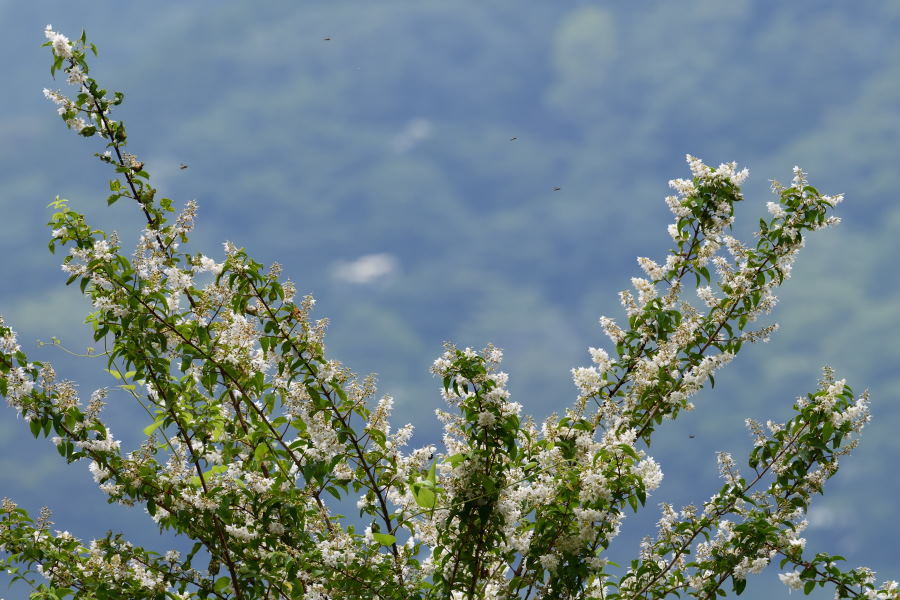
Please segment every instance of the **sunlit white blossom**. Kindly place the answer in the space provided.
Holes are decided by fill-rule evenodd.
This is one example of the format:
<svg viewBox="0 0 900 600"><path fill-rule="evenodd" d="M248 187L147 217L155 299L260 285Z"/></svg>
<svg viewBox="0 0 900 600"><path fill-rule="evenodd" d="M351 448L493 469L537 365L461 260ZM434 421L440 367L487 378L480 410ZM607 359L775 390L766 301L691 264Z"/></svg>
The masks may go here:
<svg viewBox="0 0 900 600"><path fill-rule="evenodd" d="M48 24L45 29L45 36L51 43L55 55L62 58L70 58L72 55L71 43L65 35L58 33L52 30L52 25Z"/></svg>
<svg viewBox="0 0 900 600"><path fill-rule="evenodd" d="M779 574L779 578L782 583L792 589L802 589L804 584L799 572L793 570L792 572Z"/></svg>

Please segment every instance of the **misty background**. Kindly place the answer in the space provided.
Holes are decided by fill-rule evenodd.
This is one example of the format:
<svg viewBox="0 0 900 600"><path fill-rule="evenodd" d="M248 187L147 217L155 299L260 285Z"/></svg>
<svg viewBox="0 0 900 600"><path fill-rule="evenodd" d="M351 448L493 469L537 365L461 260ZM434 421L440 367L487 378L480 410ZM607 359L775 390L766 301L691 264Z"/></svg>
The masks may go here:
<svg viewBox="0 0 900 600"><path fill-rule="evenodd" d="M714 452L730 450L741 465L752 444L744 418L786 420L795 397L814 390L822 365L830 365L858 392L871 389L873 421L809 515L807 550L844 555L848 566L869 565L883 578L900 578L900 435L900 281L896 259L900 249L900 35L900 3L749 0L590 2L293 1L22 2L0 1L5 110L0 115L0 311L31 358L52 360L60 377L78 381L83 399L98 387L115 385L102 358L79 358L36 342L56 336L75 353L93 344L83 319L90 307L65 281L58 256L47 252L49 203L59 194L99 228L119 231L127 254L143 219L127 200L106 208L108 171L91 155L105 148L68 131L40 90L69 87L49 78L50 52L41 46L46 23L73 39L84 29L101 51L90 72L106 88L126 92L116 115L129 127L129 149L143 160L159 192L179 205L196 198L201 208L190 248L222 260L222 242L229 239L262 263L280 262L299 290L317 297L316 318L329 317L328 353L360 374L378 373L380 391L395 397L394 425L415 424L414 447L441 440L434 410L444 406L428 368L446 341L479 349L490 342L503 349L513 398L539 419L570 405L577 395L568 370L589 364L588 346L610 347L596 320L602 314L624 320L616 295L639 273L636 255L663 261L668 247L667 180L688 175L685 152L714 165L734 160L751 171L735 230L747 241L771 196L769 179L790 182L792 166L801 165L824 194L846 193L840 227L810 235L773 316L782 326L769 343L749 346L696 400L697 410L661 427L649 451L661 464L666 478L639 517L629 516L612 558L635 556L641 535L653 535L659 502L702 504L719 486ZM0 406L0 491L34 513L45 504L54 511L55 527L89 540L112 528L161 551L184 542L161 540L144 511L106 505L83 462L68 467L47 439L34 440L11 408ZM136 444L150 419L114 390L105 413L116 436ZM744 598L785 597L772 567L750 581Z"/></svg>

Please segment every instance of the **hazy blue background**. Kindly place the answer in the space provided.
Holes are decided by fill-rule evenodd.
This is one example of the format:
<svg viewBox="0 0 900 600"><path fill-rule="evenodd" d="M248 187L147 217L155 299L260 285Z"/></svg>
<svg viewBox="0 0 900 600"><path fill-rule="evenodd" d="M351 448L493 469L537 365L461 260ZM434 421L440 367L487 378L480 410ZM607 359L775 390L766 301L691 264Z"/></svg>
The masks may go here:
<svg viewBox="0 0 900 600"><path fill-rule="evenodd" d="M872 389L874 422L810 516L809 549L844 554L851 565L870 564L883 578L900 576L898 354L900 217L895 190L900 189L900 3L858 0L854 2L709 0L608 2L275 1L265 2L21 2L1 1L4 108L0 119L0 309L31 356L53 359L61 376L78 380L85 398L98 386L113 385L100 360L76 359L34 342L55 335L76 351L91 343L81 322L86 306L46 249L48 204L58 193L104 228L120 230L125 241L135 232L136 212L125 201L105 209L106 173L90 154L103 149L68 132L40 91L50 86L48 50L39 47L46 23L74 38L84 27L101 51L92 72L104 85L127 93L119 115L128 125L132 150L144 159L156 185L179 204L196 197L201 209L193 248L221 258L221 242L229 238L266 264L278 259L303 292L316 294L320 316L330 317L329 353L360 373L378 372L381 390L397 398L396 423L414 422L418 444L440 439L432 412L443 405L428 369L445 339L480 348L490 341L505 350L514 398L540 418L575 400L568 369L589 363L586 346L607 343L595 321L600 314L622 317L615 294L639 273L634 256L665 258L668 180L687 174L686 151L714 164L735 159L752 170L738 230L746 235L764 211L771 177L788 182L797 163L825 193L846 192L842 226L810 237L775 314L782 327L769 344L749 347L717 380L717 391L697 398L698 411L662 428L652 450L667 474L644 518L628 521L615 556L630 556L658 516L655 502L700 503L718 486L714 451L731 449L739 459L752 444L742 425L745 417L786 419L794 397L814 389L821 365L829 364L857 390ZM57 526L89 539L113 527L164 550L142 512L106 506L83 464L66 468L47 440L34 441L11 409L0 409L0 493L30 508L53 507ZM134 441L148 421L114 394L109 412L115 435ZM745 598L785 597L771 568L749 586Z"/></svg>

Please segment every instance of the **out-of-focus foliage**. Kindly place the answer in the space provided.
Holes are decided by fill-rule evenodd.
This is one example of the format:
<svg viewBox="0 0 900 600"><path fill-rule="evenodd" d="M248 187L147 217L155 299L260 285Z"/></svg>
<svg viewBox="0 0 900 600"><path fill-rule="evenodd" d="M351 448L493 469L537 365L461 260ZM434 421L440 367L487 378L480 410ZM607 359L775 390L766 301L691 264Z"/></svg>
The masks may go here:
<svg viewBox="0 0 900 600"><path fill-rule="evenodd" d="M846 222L803 253L775 315L782 327L769 345L752 348L716 382L728 392L660 434L666 481L658 496L693 503L715 478L714 450L747 448L743 417L781 417L827 361L852 382L872 386L874 422L811 518L809 536L843 553L850 561L883 569L895 565L900 479L892 474L900 456L898 386L900 280L894 258L900 249L899 171L900 137L900 13L894 4L865 0L849 3L689 0L685 2L393 2L183 2L77 4L49 1L0 3L6 107L0 119L0 242L4 256L0 311L27 339L58 335L73 349L88 344L86 334L65 324L84 311L76 291L59 293L58 259L45 252L46 204L60 193L112 230L93 162L73 136L64 135L39 91L48 84L39 34L47 22L73 33L83 26L105 52L95 64L98 76L130 94L125 115L133 149L152 165L156 185L179 203L197 197L201 207L197 243L228 238L263 259L281 261L302 292L313 292L331 321L330 352L359 372L375 371L424 439L434 435L432 413L442 402L427 369L445 339L481 348L488 340L505 349L515 398L538 416L569 404L575 394L567 371L590 360L583 348L604 343L595 317L618 312L616 294L637 271L635 255L660 258L667 247L664 179L680 176L686 151L713 163L735 160L752 168L740 219L764 210L769 178L791 179L783 165L801 164L824 191L848 195L839 212ZM39 456L54 454L6 419L0 424L0 494L21 498L63 482L74 507L92 485L86 470L82 489ZM86 531L141 517L120 511L84 517ZM110 382L79 379L84 359L71 359L68 374L86 389ZM138 429L124 412L117 430ZM359 259L380 253L392 258L383 264Z"/></svg>

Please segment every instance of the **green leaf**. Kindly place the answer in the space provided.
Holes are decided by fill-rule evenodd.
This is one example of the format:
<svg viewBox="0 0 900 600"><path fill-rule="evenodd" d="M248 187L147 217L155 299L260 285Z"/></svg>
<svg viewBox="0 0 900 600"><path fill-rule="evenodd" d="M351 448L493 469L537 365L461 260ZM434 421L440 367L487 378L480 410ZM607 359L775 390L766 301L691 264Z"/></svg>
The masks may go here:
<svg viewBox="0 0 900 600"><path fill-rule="evenodd" d="M149 436L160 427L163 423L163 419L160 419L149 425L143 429L144 435Z"/></svg>
<svg viewBox="0 0 900 600"><path fill-rule="evenodd" d="M224 434L224 420L214 420L213 435L213 441L222 441Z"/></svg>
<svg viewBox="0 0 900 600"><path fill-rule="evenodd" d="M636 497L634 496L629 496L628 498L628 502L632 508L633 511L636 512L638 511L638 502Z"/></svg>
<svg viewBox="0 0 900 600"><path fill-rule="evenodd" d="M704 277L708 284L711 280L711 275L707 267L703 266L698 269L698 270L700 274Z"/></svg>
<svg viewBox="0 0 900 600"><path fill-rule="evenodd" d="M396 542L396 537L392 535L388 534L380 533L372 533L373 537L376 541L382 545L386 546L390 546Z"/></svg>
<svg viewBox="0 0 900 600"><path fill-rule="evenodd" d="M418 482L411 485L415 501L421 508L432 509L436 506L436 496L432 488L423 484L422 482Z"/></svg>
<svg viewBox="0 0 900 600"><path fill-rule="evenodd" d="M447 457L446 461L450 463L451 466L455 468L464 461L467 457L465 453L460 453Z"/></svg>
<svg viewBox="0 0 900 600"><path fill-rule="evenodd" d="M215 592L221 592L225 590L230 586L230 580L228 576L223 576L216 580L215 585Z"/></svg>

